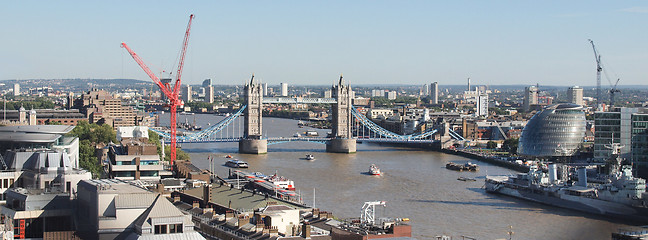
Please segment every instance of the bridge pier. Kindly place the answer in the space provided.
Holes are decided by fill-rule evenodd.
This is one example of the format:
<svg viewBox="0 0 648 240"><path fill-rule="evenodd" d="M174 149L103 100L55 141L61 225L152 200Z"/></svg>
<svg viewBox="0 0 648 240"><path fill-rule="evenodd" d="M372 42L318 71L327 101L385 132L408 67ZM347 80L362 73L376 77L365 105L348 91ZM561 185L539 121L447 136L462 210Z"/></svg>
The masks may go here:
<svg viewBox="0 0 648 240"><path fill-rule="evenodd" d="M253 154L266 154L267 152L267 139L240 139L239 142L239 151L240 153Z"/></svg>
<svg viewBox="0 0 648 240"><path fill-rule="evenodd" d="M338 153L356 153L356 139L342 139L334 138L336 139L331 139L326 145L326 150L327 152Z"/></svg>

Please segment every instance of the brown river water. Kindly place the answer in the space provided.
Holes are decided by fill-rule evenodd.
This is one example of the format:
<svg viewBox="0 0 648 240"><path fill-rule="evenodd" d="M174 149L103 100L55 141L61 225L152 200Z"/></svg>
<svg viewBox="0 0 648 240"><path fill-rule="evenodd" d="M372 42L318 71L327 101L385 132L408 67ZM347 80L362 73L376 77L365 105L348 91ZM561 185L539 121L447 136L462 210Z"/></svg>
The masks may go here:
<svg viewBox="0 0 648 240"><path fill-rule="evenodd" d="M509 226L513 227L513 239L610 239L610 234L620 229L636 229L637 227L609 218L529 202L505 196L486 193L482 188L485 175L516 174L511 170L458 156L421 149L372 144L358 144L356 154L326 153L324 144L299 142L268 145L268 153L263 155L238 154L238 143L201 143L181 144L183 150L189 152L193 163L201 168L209 168L208 155L214 156L215 173L227 178L228 168L224 166L226 155L230 154L249 163L251 172L262 172L267 175L276 173L293 180L305 203L333 213L336 217L343 218L359 217L363 203L369 201L387 201L386 207L376 207L377 217L409 218L413 229L413 237L420 239L432 239L439 235L448 235L456 239L466 236L482 239L508 239ZM271 137L291 137L297 132L301 133L312 128L298 128L296 120L272 118L264 118L263 133ZM208 114L178 115L178 122L189 121L206 128L208 123L215 124L224 117ZM472 162L480 165L480 172L458 172L445 169L445 164L450 161L460 163ZM385 175L373 176L365 174L371 164L376 164ZM238 135L242 130L242 124L237 124L221 136ZM460 176L471 177L478 180L473 182L457 181ZM163 114L160 119L163 126L168 126L168 114ZM303 160L306 154L313 154L317 160L311 161ZM326 136L327 130L317 130L321 135Z"/></svg>

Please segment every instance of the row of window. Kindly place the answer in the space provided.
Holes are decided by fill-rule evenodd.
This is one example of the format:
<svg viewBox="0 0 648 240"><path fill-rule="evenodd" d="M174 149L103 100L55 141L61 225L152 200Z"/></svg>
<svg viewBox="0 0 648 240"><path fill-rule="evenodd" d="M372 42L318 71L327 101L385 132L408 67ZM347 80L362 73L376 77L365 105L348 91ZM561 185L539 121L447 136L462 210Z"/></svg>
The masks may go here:
<svg viewBox="0 0 648 240"><path fill-rule="evenodd" d="M183 229L182 224L171 224L165 225L167 224L163 224L161 225L154 225L154 234L163 234L182 233L183 231Z"/></svg>

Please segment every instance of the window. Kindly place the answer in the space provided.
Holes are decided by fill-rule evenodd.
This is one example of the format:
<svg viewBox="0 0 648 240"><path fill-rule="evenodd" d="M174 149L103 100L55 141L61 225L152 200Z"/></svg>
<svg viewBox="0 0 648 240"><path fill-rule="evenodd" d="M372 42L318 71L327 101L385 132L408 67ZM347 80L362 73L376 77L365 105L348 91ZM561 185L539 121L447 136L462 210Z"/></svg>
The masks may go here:
<svg viewBox="0 0 648 240"><path fill-rule="evenodd" d="M155 225L155 230L154 234L167 234L167 225Z"/></svg>
<svg viewBox="0 0 648 240"><path fill-rule="evenodd" d="M182 224L170 224L169 227L169 233L182 233L183 231Z"/></svg>

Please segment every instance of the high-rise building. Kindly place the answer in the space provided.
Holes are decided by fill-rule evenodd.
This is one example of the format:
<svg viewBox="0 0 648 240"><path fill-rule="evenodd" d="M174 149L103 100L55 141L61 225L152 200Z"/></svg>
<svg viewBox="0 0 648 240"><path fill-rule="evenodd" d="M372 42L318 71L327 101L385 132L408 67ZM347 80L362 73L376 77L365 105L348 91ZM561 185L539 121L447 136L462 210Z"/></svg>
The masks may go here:
<svg viewBox="0 0 648 240"><path fill-rule="evenodd" d="M20 84L16 83L15 83L13 87L14 96L19 96L20 94Z"/></svg>
<svg viewBox="0 0 648 240"><path fill-rule="evenodd" d="M212 86L213 84L211 79L205 79L202 84L202 87L207 88L208 86Z"/></svg>
<svg viewBox="0 0 648 240"><path fill-rule="evenodd" d="M433 82L430 86L430 98L432 102L432 104L438 104L438 82Z"/></svg>
<svg viewBox="0 0 648 240"><path fill-rule="evenodd" d="M280 86L281 92L281 96L288 96L288 84L286 83L281 83Z"/></svg>
<svg viewBox="0 0 648 240"><path fill-rule="evenodd" d="M480 92L477 97L476 106L476 115L479 116L483 116L487 117L488 115L488 94L485 92Z"/></svg>
<svg viewBox="0 0 648 240"><path fill-rule="evenodd" d="M204 102L211 103L215 102L214 101L214 87L212 85L208 85L210 86L205 87L205 93Z"/></svg>
<svg viewBox="0 0 648 240"><path fill-rule="evenodd" d="M575 86L568 88L567 96L570 103L578 104L579 105L583 105L583 88L582 88L578 86Z"/></svg>
<svg viewBox="0 0 648 240"><path fill-rule="evenodd" d="M159 80L161 81L161 83L166 86L170 86L172 79L170 78L163 78ZM163 102L165 102L169 99L168 98L161 90L160 92L161 98Z"/></svg>
<svg viewBox="0 0 648 240"><path fill-rule="evenodd" d="M538 103L538 88L535 86L527 86L529 87L525 87L524 97L523 104L523 109L524 111L528 111L530 110L532 105L537 105Z"/></svg>
<svg viewBox="0 0 648 240"><path fill-rule="evenodd" d="M266 83L262 83L263 93L262 92L263 96L268 96L268 84Z"/></svg>
<svg viewBox="0 0 648 240"><path fill-rule="evenodd" d="M385 92L384 90L374 89L373 88L371 95L373 97L383 97L385 96Z"/></svg>
<svg viewBox="0 0 648 240"><path fill-rule="evenodd" d="M425 84L422 86L422 90L420 95L423 96L428 96L430 93L430 89L427 84Z"/></svg>
<svg viewBox="0 0 648 240"><path fill-rule="evenodd" d="M607 160L612 151L605 146L613 143L618 143L624 147L620 149L620 157L631 160L638 169L640 177L648 177L648 108L631 108L621 107L615 108L608 112L595 112L594 116L595 120L595 129L594 133L595 137L594 148L594 161L603 162Z"/></svg>
<svg viewBox="0 0 648 240"><path fill-rule="evenodd" d="M387 99L391 100L395 100L397 97L397 93L394 91L390 91L388 92L384 92L385 95L384 95Z"/></svg>
<svg viewBox="0 0 648 240"><path fill-rule="evenodd" d="M186 85L182 88L182 92L181 94L182 100L186 103L188 103L192 101L192 89L191 85Z"/></svg>

